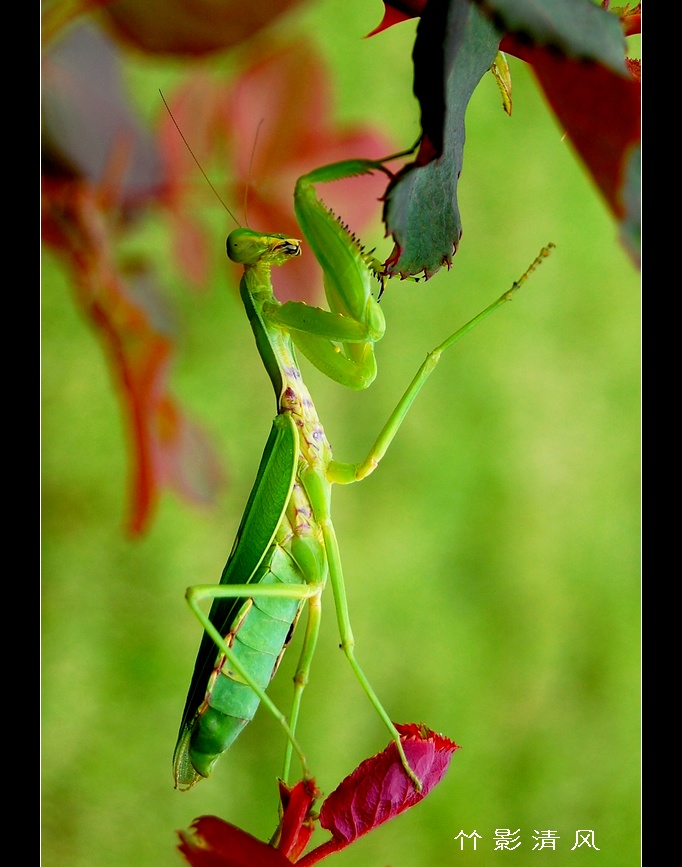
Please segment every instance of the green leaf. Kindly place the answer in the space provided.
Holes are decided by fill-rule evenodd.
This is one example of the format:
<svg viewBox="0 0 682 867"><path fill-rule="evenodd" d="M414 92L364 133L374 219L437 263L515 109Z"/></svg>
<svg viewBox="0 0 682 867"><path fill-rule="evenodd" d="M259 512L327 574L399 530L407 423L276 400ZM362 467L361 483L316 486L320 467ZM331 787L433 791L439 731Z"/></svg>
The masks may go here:
<svg viewBox="0 0 682 867"><path fill-rule="evenodd" d="M414 52L415 68L415 92L422 107L422 126L424 133L416 160L398 174L387 190L384 219L396 246L386 265L388 275L414 276L423 272L428 279L444 265L449 266L461 235L461 222L457 199L457 185L462 166L465 135L464 117L470 97L483 75L491 66L498 50L501 35L490 21L468 0L453 0L450 4L430 1L424 11L418 29Z"/></svg>
<svg viewBox="0 0 682 867"><path fill-rule="evenodd" d="M395 247L385 266L387 276L409 277L424 274L428 279L444 265L449 267L463 231L457 199L457 186L463 163L466 107L483 74L491 67L503 35L502 49L532 63L541 77L545 65L565 61L575 83L595 74L608 75L614 92L629 88L632 80L625 58L625 40L620 17L587 0L431 0L410 7L410 14L421 14L414 51L414 91L421 105L423 131L417 158L403 169L389 185L385 198L384 219L388 233L393 236ZM561 122L565 103L594 126L603 115L603 108L589 118L590 88L568 87L559 105L550 101ZM616 158L604 170L602 157L597 182L611 203L611 173L622 170ZM577 146L580 153L595 150L599 137ZM629 248L633 246L633 233L623 227ZM623 204L619 199L613 210L622 218ZM629 122L631 98L624 111ZM618 117L616 125L619 129L627 122ZM628 132L627 145L634 137ZM612 110L608 122L613 127ZM600 179L606 171L607 181Z"/></svg>

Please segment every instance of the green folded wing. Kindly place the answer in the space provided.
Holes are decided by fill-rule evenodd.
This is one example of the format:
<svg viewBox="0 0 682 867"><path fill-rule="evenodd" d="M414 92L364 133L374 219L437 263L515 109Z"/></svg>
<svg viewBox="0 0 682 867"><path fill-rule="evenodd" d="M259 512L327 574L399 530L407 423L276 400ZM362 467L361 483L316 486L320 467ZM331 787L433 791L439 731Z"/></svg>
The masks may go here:
<svg viewBox="0 0 682 867"><path fill-rule="evenodd" d="M220 584L248 584L256 573L273 540L290 497L296 470L298 455L298 432L290 414L286 413L275 417L254 483L230 554L221 576ZM204 634L199 649L182 719L178 740L178 745L205 697L208 681L213 670L218 651L209 634ZM209 617L222 636L228 634L234 618L244 601L240 599L216 599L211 608Z"/></svg>

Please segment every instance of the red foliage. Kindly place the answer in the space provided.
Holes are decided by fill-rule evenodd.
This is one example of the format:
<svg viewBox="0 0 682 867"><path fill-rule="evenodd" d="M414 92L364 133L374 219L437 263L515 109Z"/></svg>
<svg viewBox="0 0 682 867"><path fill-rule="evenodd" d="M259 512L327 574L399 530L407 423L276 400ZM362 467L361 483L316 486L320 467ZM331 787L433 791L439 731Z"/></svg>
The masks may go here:
<svg viewBox="0 0 682 867"><path fill-rule="evenodd" d="M233 825L213 816L205 816L193 821L191 832L179 832L182 843L178 848L193 867L282 867L298 860L313 833L315 818L312 809L315 800L319 795L313 780L302 780L291 789L280 781L279 787L282 810L282 820L275 836L278 841L276 846L262 842Z"/></svg>
<svg viewBox="0 0 682 867"><path fill-rule="evenodd" d="M151 515L161 487L168 486L189 498L205 502L210 500L220 476L219 466L203 434L185 415L170 390L168 383L175 343L163 313L163 304L153 277L143 262L119 263L115 255L116 209L98 187L83 181L70 180L65 182L46 181L43 192L43 239L64 256L71 270L77 303L96 330L106 353L121 398L130 437L132 457L129 486L128 530L133 534L142 533Z"/></svg>
<svg viewBox="0 0 682 867"><path fill-rule="evenodd" d="M423 785L418 792L403 768L395 743L391 742L386 749L361 763L324 801L319 816L319 826L332 832L332 838L305 855L302 854L313 832L317 816L313 811L314 801L319 795L313 780L301 781L292 788L280 784L283 817L275 837L276 844L269 845L215 817L202 817L193 823L191 832L181 832L180 850L192 867L279 867L293 862L303 867L310 867L349 845L363 835L422 801L443 777L458 746L447 738L431 731L422 724L397 725L407 759Z"/></svg>
<svg viewBox="0 0 682 867"><path fill-rule="evenodd" d="M118 35L139 49L152 54L169 54L175 56L199 57L215 52L229 49L242 43L273 23L282 15L299 4L302 0L260 0L254 3L245 3L241 0L207 0L198 3L184 0L118 0L106 10L109 23Z"/></svg>
<svg viewBox="0 0 682 867"><path fill-rule="evenodd" d="M603 0L602 5L619 16L621 20L621 22L625 36L636 35L641 33L641 2L634 4L631 9L629 2L623 7L611 7L609 0Z"/></svg>
<svg viewBox="0 0 682 867"><path fill-rule="evenodd" d="M452 756L458 745L442 735L432 732L421 724L397 725L409 765L423 784L419 792L405 773L395 743L391 742L385 750L366 760L326 799L320 813L320 825L331 832L334 838L347 844L423 800L445 774Z"/></svg>
<svg viewBox="0 0 682 867"><path fill-rule="evenodd" d="M197 819L192 823L191 832L179 832L182 841L178 848L192 867L288 867L292 862L278 850L236 827L214 816L204 816Z"/></svg>
<svg viewBox="0 0 682 867"><path fill-rule="evenodd" d="M605 197L615 216L620 219L625 214L622 194L628 157L640 140L640 88L638 79L624 77L599 64L586 64L559 56L545 48L525 46L513 37L506 36L500 48L530 63L550 106Z"/></svg>
<svg viewBox="0 0 682 867"><path fill-rule="evenodd" d="M367 34L367 38L378 34L394 25L418 16L421 14L426 4L427 0L383 0L384 4L384 14L382 20L371 32Z"/></svg>
<svg viewBox="0 0 682 867"><path fill-rule="evenodd" d="M312 780L306 781L302 780L291 789L280 781L280 798L283 810L283 816L280 824L278 849L292 862L296 862L304 851L315 829L316 816L312 810L315 800L320 795Z"/></svg>
<svg viewBox="0 0 682 867"><path fill-rule="evenodd" d="M332 832L332 839L314 850L300 862L303 867L310 867L332 852L342 849L363 835L421 802L440 781L446 772L453 754L460 747L444 736L430 730L422 724L397 725L408 762L422 783L422 789L418 791L403 769L395 743L391 742L383 751L366 760L327 797L320 811L320 826Z"/></svg>

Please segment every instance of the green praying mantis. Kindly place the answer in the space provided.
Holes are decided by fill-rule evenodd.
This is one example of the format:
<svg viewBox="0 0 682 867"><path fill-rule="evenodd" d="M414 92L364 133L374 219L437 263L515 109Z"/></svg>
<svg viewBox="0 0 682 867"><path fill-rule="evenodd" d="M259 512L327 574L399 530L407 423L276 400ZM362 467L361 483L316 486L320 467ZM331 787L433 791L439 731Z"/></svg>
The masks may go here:
<svg viewBox="0 0 682 867"><path fill-rule="evenodd" d="M384 314L371 290L375 278L382 280L381 268L315 194L316 184L376 171L387 172L386 161L362 159L348 160L316 169L297 180L294 197L295 212L302 234L323 270L327 310L297 302L279 303L271 283L271 269L301 255L301 241L279 234L265 234L239 227L227 236L227 255L244 269L239 291L255 337L257 350L272 383L278 407L246 507L219 584L191 586L186 593L187 602L204 629L188 693L173 760L175 787L185 791L210 774L219 756L230 747L262 703L280 723L287 737L282 778L287 781L294 752L300 761L304 776L310 776L306 757L296 737L296 726L320 628L321 596L327 582L331 583L342 649L361 686L395 742L405 772L418 790L422 784L405 757L400 736L356 658L338 543L331 516L331 489L334 484L346 485L364 479L377 468L420 390L447 349L512 297L554 245L546 246L519 280L497 300L430 351L362 462L349 464L335 460L298 365L296 350L336 383L361 390L372 383L377 373L374 345L385 334ZM308 612L289 716L283 714L265 692L287 647L304 603ZM208 616L201 605L211 601Z"/></svg>

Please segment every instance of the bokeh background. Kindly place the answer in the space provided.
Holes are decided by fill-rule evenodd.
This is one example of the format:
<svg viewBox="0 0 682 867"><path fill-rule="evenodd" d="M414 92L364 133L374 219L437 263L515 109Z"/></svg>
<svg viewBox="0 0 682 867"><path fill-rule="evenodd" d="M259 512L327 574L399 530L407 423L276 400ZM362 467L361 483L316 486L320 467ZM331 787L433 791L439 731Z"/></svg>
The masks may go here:
<svg viewBox="0 0 682 867"><path fill-rule="evenodd" d="M367 393L349 393L301 363L338 459L361 459L428 349L504 291L549 240L558 248L515 299L444 357L378 471L361 484L335 490L333 513L342 551L358 656L394 720L423 722L461 744L444 781L421 805L334 856L337 865L478 865L542 857L554 864L626 867L639 862L639 277L618 241L614 222L548 111L527 69L511 57L515 110L506 117L492 76L485 76L470 105L460 201L465 233L452 268L426 283L392 282L382 300L389 331L377 350L380 373ZM175 833L201 814L216 814L267 840L274 829L284 739L275 722L262 710L208 781L181 795L172 788L171 757L201 630L183 602L187 585L217 580L233 539L271 422L274 404L228 265L220 264L202 293L190 292L167 260L168 238L154 221L139 230L138 242L159 259L180 330L172 387L206 429L225 466L226 481L214 506L202 509L165 494L146 534L132 541L124 532L128 445L120 405L100 343L74 301L69 272L51 250L44 253L42 281L42 727L43 863L52 867L180 865ZM371 122L402 148L418 135L418 108L411 94L412 21L363 41L382 16L381 2L320 0L302 5L269 28L268 39L309 41L329 65L338 123ZM331 595L298 730L321 789L328 792L363 759L386 746L386 734L340 652ZM184 73L182 62L125 53L126 86L151 126L162 116L158 88L169 89ZM270 689L278 705L288 707L297 640ZM504 856L492 851L495 828L521 829L522 847ZM204 211L219 250L231 225L210 199ZM555 852L531 854L533 833L551 828L561 837ZM577 829L593 829L598 849L572 849ZM452 839L462 830L482 835L475 853ZM363 240L388 253L378 219Z"/></svg>

